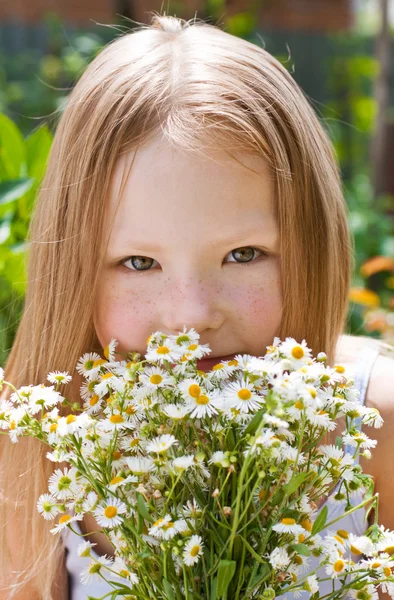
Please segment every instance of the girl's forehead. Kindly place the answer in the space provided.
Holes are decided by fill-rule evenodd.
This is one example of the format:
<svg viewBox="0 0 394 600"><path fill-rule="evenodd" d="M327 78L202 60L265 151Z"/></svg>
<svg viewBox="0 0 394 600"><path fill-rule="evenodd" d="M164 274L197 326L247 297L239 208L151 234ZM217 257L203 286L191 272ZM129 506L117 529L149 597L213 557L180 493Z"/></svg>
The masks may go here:
<svg viewBox="0 0 394 600"><path fill-rule="evenodd" d="M178 150L172 146L155 140L153 143L121 156L114 173L111 190L109 223L111 222L109 248L111 254L139 253L150 256L154 252L170 252L188 248L201 249L214 245L218 248L228 244L235 247L253 243L264 245L273 251L278 245L278 228L274 211L274 181L262 157L247 155L236 155L235 160L224 151L205 155Z"/></svg>

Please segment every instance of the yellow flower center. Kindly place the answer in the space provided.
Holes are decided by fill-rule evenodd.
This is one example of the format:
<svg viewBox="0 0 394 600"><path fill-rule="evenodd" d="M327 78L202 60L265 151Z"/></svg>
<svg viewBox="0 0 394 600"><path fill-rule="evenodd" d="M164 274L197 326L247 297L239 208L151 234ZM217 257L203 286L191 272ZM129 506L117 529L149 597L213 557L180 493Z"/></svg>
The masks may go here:
<svg viewBox="0 0 394 600"><path fill-rule="evenodd" d="M261 489L258 494L258 497L261 502L265 497L266 495L266 491L263 489Z"/></svg>
<svg viewBox="0 0 394 600"><path fill-rule="evenodd" d="M310 520L308 519L303 519L305 520L301 521L301 525L306 531L310 532L312 529L312 524Z"/></svg>
<svg viewBox="0 0 394 600"><path fill-rule="evenodd" d="M140 439L140 438L136 437L138 438L133 438L130 442L130 447L134 447L139 445Z"/></svg>
<svg viewBox="0 0 394 600"><path fill-rule="evenodd" d="M123 481L124 481L125 478L120 476L116 476L111 480L110 484L113 485L114 485Z"/></svg>
<svg viewBox="0 0 394 600"><path fill-rule="evenodd" d="M316 398L317 394L315 388L311 387L308 387L308 390L313 398Z"/></svg>
<svg viewBox="0 0 394 600"><path fill-rule="evenodd" d="M68 522L71 518L71 516L66 514L67 515L63 515L59 520L59 524L62 524Z"/></svg>
<svg viewBox="0 0 394 600"><path fill-rule="evenodd" d="M156 527L161 526L159 525L163 522L163 518L159 518L154 524L153 526Z"/></svg>
<svg viewBox="0 0 394 600"><path fill-rule="evenodd" d="M69 424L76 421L76 416L71 414L66 417L66 423Z"/></svg>
<svg viewBox="0 0 394 600"><path fill-rule="evenodd" d="M174 527L174 523L171 521L168 522L163 525L163 529L165 529L166 530Z"/></svg>
<svg viewBox="0 0 394 600"><path fill-rule="evenodd" d="M383 570L385 576L387 577L391 576L391 569L388 567L384 567Z"/></svg>
<svg viewBox="0 0 394 600"><path fill-rule="evenodd" d="M295 564L300 565L304 564L303 563L302 557L300 555L296 555L294 558L294 560Z"/></svg>
<svg viewBox="0 0 394 600"><path fill-rule="evenodd" d="M335 365L334 369L335 369L336 372L341 373L341 374L345 372L345 368L343 366L339 365Z"/></svg>
<svg viewBox="0 0 394 600"><path fill-rule="evenodd" d="M113 374L111 373L107 373L105 374L101 377L102 381L105 380L109 379L113 377Z"/></svg>
<svg viewBox="0 0 394 600"><path fill-rule="evenodd" d="M150 383L154 384L158 384L162 382L162 376L158 374L155 374L150 377Z"/></svg>
<svg viewBox="0 0 394 600"><path fill-rule="evenodd" d="M94 406L98 402L99 398L97 395L93 395L90 399L89 402L90 406Z"/></svg>
<svg viewBox="0 0 394 600"><path fill-rule="evenodd" d="M198 346L197 344L192 344L188 346L188 350L194 351L195 350L199 347Z"/></svg>
<svg viewBox="0 0 394 600"><path fill-rule="evenodd" d="M304 407L304 402L303 404L302 400L298 400L295 404L294 406L299 410L302 410Z"/></svg>
<svg viewBox="0 0 394 600"><path fill-rule="evenodd" d="M124 422L122 415L116 414L112 415L111 416L109 419L111 423L120 423Z"/></svg>
<svg viewBox="0 0 394 600"><path fill-rule="evenodd" d="M148 346L152 338L152 335L151 335L147 338L146 343L147 347Z"/></svg>
<svg viewBox="0 0 394 600"><path fill-rule="evenodd" d="M230 360L228 363L229 366L238 366L238 364L239 364L237 360L233 359L234 360Z"/></svg>
<svg viewBox="0 0 394 600"><path fill-rule="evenodd" d="M242 388L242 389L238 391L238 397L242 400L246 401L250 399L252 395L252 394L250 390L246 388Z"/></svg>
<svg viewBox="0 0 394 600"><path fill-rule="evenodd" d="M188 391L189 395L194 398L198 398L201 392L200 386L196 384L191 384L193 385L189 386Z"/></svg>
<svg viewBox="0 0 394 600"><path fill-rule="evenodd" d="M393 554L394 552L394 546L388 546L384 549L384 553L385 552L389 554Z"/></svg>
<svg viewBox="0 0 394 600"><path fill-rule="evenodd" d="M343 545L344 545L345 542L343 541L345 540L341 539L343 538L337 535L334 535L334 537L337 541Z"/></svg>
<svg viewBox="0 0 394 600"><path fill-rule="evenodd" d="M219 363L215 365L214 365L212 369L213 371L217 371L222 369L224 368L224 364L223 363Z"/></svg>
<svg viewBox="0 0 394 600"><path fill-rule="evenodd" d="M297 359L301 359L304 355L304 351L302 347L298 345L294 347L291 352L292 356Z"/></svg>
<svg viewBox="0 0 394 600"><path fill-rule="evenodd" d="M166 346L159 346L156 351L157 351L157 353L162 355L169 354L170 352L169 348Z"/></svg>
<svg viewBox="0 0 394 600"><path fill-rule="evenodd" d="M198 555L200 550L200 546L198 545L195 546L194 545L190 552L190 555L194 557Z"/></svg>
<svg viewBox="0 0 394 600"><path fill-rule="evenodd" d="M114 451L112 454L113 461L114 460L119 460L122 455L123 454L119 451Z"/></svg>
<svg viewBox="0 0 394 600"><path fill-rule="evenodd" d="M350 545L350 551L354 554L359 555L363 554L362 551L361 551L356 547L354 545Z"/></svg>
<svg viewBox="0 0 394 600"><path fill-rule="evenodd" d="M372 563L371 567L373 568L377 568L381 567L381 563L379 562L376 562Z"/></svg>
<svg viewBox="0 0 394 600"><path fill-rule="evenodd" d="M347 531L345 530L337 530L337 534L342 538L344 539L348 539L349 537L349 535Z"/></svg>
<svg viewBox="0 0 394 600"><path fill-rule="evenodd" d="M98 359L94 361L92 366L95 367L101 366L102 365L106 363L107 361L103 359L99 358L101 359Z"/></svg>
<svg viewBox="0 0 394 600"><path fill-rule="evenodd" d="M57 430L58 424L56 423L52 423L54 424L51 424L50 428L50 432L55 432Z"/></svg>
<svg viewBox="0 0 394 600"><path fill-rule="evenodd" d="M196 400L196 403L199 405L205 405L209 403L209 399L208 396L204 395L200 395Z"/></svg>
<svg viewBox="0 0 394 600"><path fill-rule="evenodd" d="M344 569L345 563L343 560L340 559L336 561L333 566L335 572L338 573L339 573Z"/></svg>
<svg viewBox="0 0 394 600"><path fill-rule="evenodd" d="M281 521L282 524L285 525L294 525L296 522L296 520L292 518L283 518Z"/></svg>
<svg viewBox="0 0 394 600"><path fill-rule="evenodd" d="M104 511L104 515L108 518L110 519L115 517L117 514L117 508L114 506L107 506Z"/></svg>
<svg viewBox="0 0 394 600"><path fill-rule="evenodd" d="M127 413L125 414L131 415L135 413L136 412L136 408L132 405L131 405L127 407L125 411Z"/></svg>
<svg viewBox="0 0 394 600"><path fill-rule="evenodd" d="M300 534L298 537L298 539L299 543L303 543L305 539L305 535L304 534Z"/></svg>

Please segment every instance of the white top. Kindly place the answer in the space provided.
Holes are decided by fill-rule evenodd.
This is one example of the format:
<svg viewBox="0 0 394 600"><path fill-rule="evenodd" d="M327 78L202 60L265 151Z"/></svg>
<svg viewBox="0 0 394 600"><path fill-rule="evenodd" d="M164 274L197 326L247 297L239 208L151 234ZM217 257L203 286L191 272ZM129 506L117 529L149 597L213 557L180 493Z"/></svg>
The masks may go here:
<svg viewBox="0 0 394 600"><path fill-rule="evenodd" d="M83 585L80 581L80 573L88 566L90 559L86 557L79 557L77 553L77 546L84 540L67 528L62 531L66 552L66 567L68 572L69 592L69 600L85 600L90 596L100 598L113 589L103 580L97 578L88 585ZM359 400L363 404L372 367L379 353L379 348L375 346L365 346L360 354L356 364L346 366L346 372L353 375L355 379L355 385L360 392ZM368 527L365 517L365 509L363 508L340 519L331 529L342 529L357 535L362 535ZM327 522L331 521L340 515L343 511L343 505L330 502L329 498L320 508L319 513L326 504L328 509ZM332 580L320 583L320 597L332 591ZM318 566L320 559L310 556L308 560L308 571L310 572ZM352 503L357 504L362 501L361 492L354 493ZM294 600L294 594L290 592L281 596L285 600ZM311 597L307 592L301 592L297 597L301 600ZM322 579L328 577L322 567L317 573ZM92 548L92 554L96 559L98 556ZM78 522L74 522L74 527L78 530ZM361 429L361 418L357 426ZM324 530L319 534L324 537ZM346 447L345 451L353 451ZM331 495L335 493L334 489Z"/></svg>

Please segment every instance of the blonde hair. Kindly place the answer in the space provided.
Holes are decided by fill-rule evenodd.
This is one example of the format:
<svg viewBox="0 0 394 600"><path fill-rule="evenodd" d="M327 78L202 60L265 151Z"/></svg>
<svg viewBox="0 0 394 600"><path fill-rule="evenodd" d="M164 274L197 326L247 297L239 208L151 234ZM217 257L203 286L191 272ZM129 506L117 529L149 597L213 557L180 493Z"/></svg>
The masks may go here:
<svg viewBox="0 0 394 600"><path fill-rule="evenodd" d="M104 209L114 165L121 152L137 147L159 132L175 145L189 150L216 145L263 156L274 175L276 213L280 231L283 307L283 317L278 336L305 339L315 354L325 350L331 364L339 335L343 332L347 311L352 262L352 250L339 172L328 136L306 97L281 63L260 47L198 19L186 20L154 14L150 25L143 25L108 44L87 68L73 90L59 122L29 233L31 242L25 307L6 368L6 378L18 386L43 382L48 372L56 369L73 371L79 355L99 347L92 322L98 276L103 253ZM25 534L19 556L22 579L31 579L42 599L51 600L62 553L61 540L48 532L53 523L44 521L35 508L38 496L47 490L47 480L54 466L46 458L46 447L26 437L16 445L1 437L2 501L1 558L2 580L7 586L7 523L18 522ZM79 382L75 379L73 393L77 399Z"/></svg>

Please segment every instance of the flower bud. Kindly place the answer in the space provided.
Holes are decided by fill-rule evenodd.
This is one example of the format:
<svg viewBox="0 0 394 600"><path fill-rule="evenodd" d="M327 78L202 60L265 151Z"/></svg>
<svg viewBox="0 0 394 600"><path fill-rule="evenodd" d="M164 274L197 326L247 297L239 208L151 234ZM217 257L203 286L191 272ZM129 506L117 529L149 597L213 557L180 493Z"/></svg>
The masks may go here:
<svg viewBox="0 0 394 600"><path fill-rule="evenodd" d="M219 492L220 493L218 488L216 488L212 494L212 497L215 498L219 496Z"/></svg>
<svg viewBox="0 0 394 600"><path fill-rule="evenodd" d="M317 356L317 361L323 363L327 361L327 357L326 353L322 352L319 352Z"/></svg>
<svg viewBox="0 0 394 600"><path fill-rule="evenodd" d="M227 506L224 506L223 508L223 512L225 516L230 516L232 514L232 510L231 507Z"/></svg>

